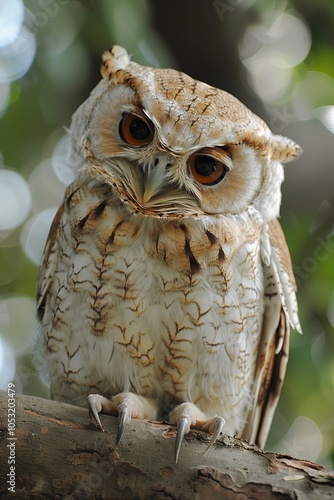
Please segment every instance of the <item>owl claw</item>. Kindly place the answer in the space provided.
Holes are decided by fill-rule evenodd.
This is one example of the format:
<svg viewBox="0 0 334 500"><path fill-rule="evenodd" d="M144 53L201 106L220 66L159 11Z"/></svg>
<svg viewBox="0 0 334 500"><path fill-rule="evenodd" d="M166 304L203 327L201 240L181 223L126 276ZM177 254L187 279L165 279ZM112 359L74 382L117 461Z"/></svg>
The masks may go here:
<svg viewBox="0 0 334 500"><path fill-rule="evenodd" d="M127 424L131 419L133 417L138 418L138 407L140 403L138 397L129 393L124 393L113 397L111 401L98 394L89 395L87 399L91 418L95 420L99 427L104 432L100 419L99 413L103 413L118 416L118 428L116 440L116 447L120 442Z"/></svg>
<svg viewBox="0 0 334 500"><path fill-rule="evenodd" d="M177 463L182 442L185 435L189 432L190 428L189 421L187 417L182 417L179 421L177 425L177 430L175 444L174 450L174 454L175 462Z"/></svg>
<svg viewBox="0 0 334 500"><path fill-rule="evenodd" d="M121 440L125 429L127 424L131 419L131 412L129 407L124 404L118 408L118 430L116 440L116 447L117 447Z"/></svg>
<svg viewBox="0 0 334 500"><path fill-rule="evenodd" d="M182 442L185 435L189 433L191 428L209 433L212 437L204 452L204 455L216 441L222 431L225 421L223 417L217 415L208 419L203 419L204 415L193 403L182 403L173 409L169 416L169 422L177 425L176 439L174 451L175 461L177 463Z"/></svg>
<svg viewBox="0 0 334 500"><path fill-rule="evenodd" d="M153 420L157 418L157 410L158 408L154 401L148 398L134 394L135 393L126 392L113 396L110 400L98 394L92 394L87 397L91 420L95 420L100 429L104 432L99 416L99 413L104 413L109 415L118 416L118 429L116 439L116 448L121 440L127 425L132 419L142 419L144 418Z"/></svg>
<svg viewBox="0 0 334 500"><path fill-rule="evenodd" d="M225 424L225 419L219 416L216 416L211 419L210 420L209 428L208 430L211 435L212 433L212 437L205 450L203 454L206 454L211 447L215 442L220 435Z"/></svg>
<svg viewBox="0 0 334 500"><path fill-rule="evenodd" d="M104 430L99 417L99 412L101 412L102 408L101 400L100 399L99 395L94 394L90 394L87 398L89 408L89 412L90 416L92 422L93 418L102 431L103 432L105 431Z"/></svg>

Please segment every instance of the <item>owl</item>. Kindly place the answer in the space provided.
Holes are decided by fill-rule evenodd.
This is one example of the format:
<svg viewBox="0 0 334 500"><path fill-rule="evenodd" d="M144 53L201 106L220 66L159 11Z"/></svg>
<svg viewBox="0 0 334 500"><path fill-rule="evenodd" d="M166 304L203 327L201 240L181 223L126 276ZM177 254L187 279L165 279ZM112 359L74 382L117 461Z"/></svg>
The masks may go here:
<svg viewBox="0 0 334 500"><path fill-rule="evenodd" d="M272 133L264 122L231 95L172 69L152 69L131 61L125 49L115 46L103 54L102 80L74 114L69 132L69 165L76 171L74 180L67 190L50 228L38 281L37 303L38 333L49 373L52 398L81 406L88 404L90 415L103 431L98 413L118 416L118 444L130 419L166 420L176 426L175 457L177 461L183 438L192 429L204 430L211 436L208 449L223 431L264 447L284 379L288 357L290 325L299 332L295 283L288 249L278 220L284 164L298 156L302 150L293 141Z"/></svg>

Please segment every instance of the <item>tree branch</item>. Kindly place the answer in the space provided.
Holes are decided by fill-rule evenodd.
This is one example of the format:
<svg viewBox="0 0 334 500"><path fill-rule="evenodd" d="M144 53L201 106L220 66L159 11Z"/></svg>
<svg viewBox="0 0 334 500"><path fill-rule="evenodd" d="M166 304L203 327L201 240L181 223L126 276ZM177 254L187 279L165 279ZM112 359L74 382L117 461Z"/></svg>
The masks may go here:
<svg viewBox="0 0 334 500"><path fill-rule="evenodd" d="M101 415L101 420L106 432L102 433L90 420L87 410L61 403L28 396L17 395L15 402L16 420L15 441L10 439L8 420L8 394L0 390L1 463L0 490L1 498L27 498L54 498L58 496L63 499L105 498L120 499L134 498L141 499L203 499L220 498L229 499L309 499L330 498L333 493L334 474L328 472L321 466L308 461L264 451L243 441L223 435L219 442L204 456L206 436L195 431L183 442L178 465L174 463L173 453L175 428L159 422L133 421L128 425L121 443L115 450L115 440L117 429L117 418ZM15 442L15 492L8 492L11 449L8 445Z"/></svg>

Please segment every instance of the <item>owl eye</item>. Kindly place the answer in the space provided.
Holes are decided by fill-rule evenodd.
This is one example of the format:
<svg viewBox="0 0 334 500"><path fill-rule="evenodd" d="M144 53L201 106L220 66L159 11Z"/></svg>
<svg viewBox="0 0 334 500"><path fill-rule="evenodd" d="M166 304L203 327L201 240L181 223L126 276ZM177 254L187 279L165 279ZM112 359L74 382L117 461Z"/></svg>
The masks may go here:
<svg viewBox="0 0 334 500"><path fill-rule="evenodd" d="M129 113L123 114L123 116L119 126L119 131L120 135L124 142L125 142L131 146L143 146L148 144L152 141L153 137L153 132L150 125L146 121L140 117L136 115Z"/></svg>
<svg viewBox="0 0 334 500"><path fill-rule="evenodd" d="M214 185L220 182L225 176L229 169L223 162L213 157L208 155L200 154L196 153L189 158L189 162L190 170L194 178L200 183L206 185Z"/></svg>

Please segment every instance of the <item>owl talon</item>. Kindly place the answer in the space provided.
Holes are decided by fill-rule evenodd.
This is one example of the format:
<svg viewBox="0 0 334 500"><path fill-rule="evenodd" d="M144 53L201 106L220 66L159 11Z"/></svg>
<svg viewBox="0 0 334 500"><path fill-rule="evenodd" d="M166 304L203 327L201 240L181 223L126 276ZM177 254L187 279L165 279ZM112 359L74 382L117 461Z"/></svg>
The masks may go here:
<svg viewBox="0 0 334 500"><path fill-rule="evenodd" d="M89 408L89 412L91 420L91 423L94 420L100 428L102 432L105 432L102 425L99 416L100 411L101 412L102 408L102 404L100 399L100 395L92 394L87 397L87 399Z"/></svg>
<svg viewBox="0 0 334 500"><path fill-rule="evenodd" d="M157 418L157 412L158 408L154 401L148 398L134 394L135 393L125 392L112 397L110 400L98 394L90 394L87 399L91 418L95 420L99 427L104 432L99 416L99 413L104 413L109 415L118 416L118 429L116 439L116 448L121 441L126 425L133 419L142 419L144 418L153 420Z"/></svg>
<svg viewBox="0 0 334 500"><path fill-rule="evenodd" d="M117 447L121 440L124 433L124 431L128 422L130 422L131 418L131 411L129 407L125 404L121 404L118 408L118 430L116 440L116 447Z"/></svg>
<svg viewBox="0 0 334 500"><path fill-rule="evenodd" d="M196 406L191 403L182 403L173 409L169 416L169 423L177 425L177 429L175 445L174 452L175 462L177 463L182 442L185 435L189 433L191 427L195 426L196 421L198 417L201 413Z"/></svg>
<svg viewBox="0 0 334 500"><path fill-rule="evenodd" d="M177 431L174 450L174 454L175 462L177 463L182 442L185 435L189 432L190 428L189 418L185 416L181 417L177 425Z"/></svg>
<svg viewBox="0 0 334 500"><path fill-rule="evenodd" d="M189 432L191 428L209 433L212 437L204 452L204 455L216 441L222 431L225 421L223 417L217 415L208 419L204 419L205 415L192 403L183 403L173 409L169 416L169 422L177 425L177 429L174 453L176 463L177 463L183 438Z"/></svg>
<svg viewBox="0 0 334 500"><path fill-rule="evenodd" d="M208 428L209 434L213 436L212 437L205 450L203 454L206 454L211 447L216 441L222 432L223 427L225 424L225 419L219 416L216 416L209 420L209 430Z"/></svg>

